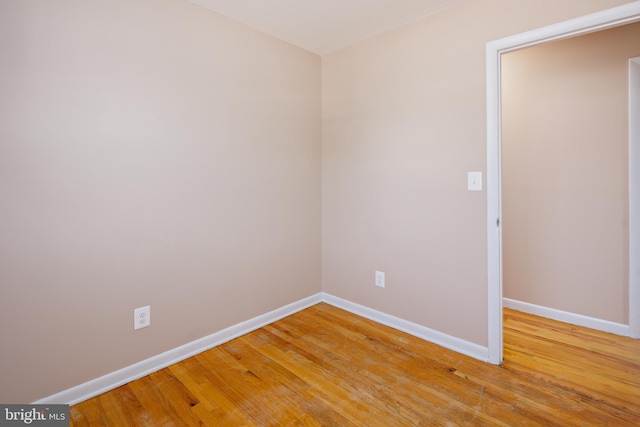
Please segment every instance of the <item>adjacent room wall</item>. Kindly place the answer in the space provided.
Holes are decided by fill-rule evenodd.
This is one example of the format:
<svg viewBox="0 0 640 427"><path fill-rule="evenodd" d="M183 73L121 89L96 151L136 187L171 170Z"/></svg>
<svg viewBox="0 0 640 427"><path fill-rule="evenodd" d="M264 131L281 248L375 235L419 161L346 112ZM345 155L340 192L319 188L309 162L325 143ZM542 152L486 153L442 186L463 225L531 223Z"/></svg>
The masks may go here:
<svg viewBox="0 0 640 427"><path fill-rule="evenodd" d="M487 276L486 193L466 191L467 171L485 171L486 160L485 55L487 42L625 3L613 0L563 1L550 0L538 1L479 0L465 2L412 24L323 57L323 290L329 293L481 345L487 345ZM374 270L386 272L386 288L377 288L374 283Z"/></svg>
<svg viewBox="0 0 640 427"><path fill-rule="evenodd" d="M205 9L181 0L115 0L92 2L81 0L9 0L0 2L0 364L0 403L27 403L61 391L321 291L321 204L320 200L321 118L321 64L318 56L232 22ZM133 308L150 304L152 327L133 332Z"/></svg>
<svg viewBox="0 0 640 427"><path fill-rule="evenodd" d="M640 55L640 22L575 38L542 45L506 54L502 57L503 133L502 137L503 275L504 297L628 325L628 220L628 59Z"/></svg>

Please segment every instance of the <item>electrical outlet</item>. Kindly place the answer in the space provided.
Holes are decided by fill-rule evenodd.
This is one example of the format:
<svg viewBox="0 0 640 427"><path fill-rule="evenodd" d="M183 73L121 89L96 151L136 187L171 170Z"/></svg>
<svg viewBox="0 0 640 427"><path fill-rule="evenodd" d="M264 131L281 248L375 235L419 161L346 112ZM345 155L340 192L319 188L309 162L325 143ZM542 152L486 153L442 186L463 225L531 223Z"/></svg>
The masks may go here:
<svg viewBox="0 0 640 427"><path fill-rule="evenodd" d="M385 286L385 274L384 272L376 271L375 274L375 285L378 287L384 288Z"/></svg>
<svg viewBox="0 0 640 427"><path fill-rule="evenodd" d="M134 311L134 330L136 330L150 326L150 306L146 306L144 307L136 308Z"/></svg>

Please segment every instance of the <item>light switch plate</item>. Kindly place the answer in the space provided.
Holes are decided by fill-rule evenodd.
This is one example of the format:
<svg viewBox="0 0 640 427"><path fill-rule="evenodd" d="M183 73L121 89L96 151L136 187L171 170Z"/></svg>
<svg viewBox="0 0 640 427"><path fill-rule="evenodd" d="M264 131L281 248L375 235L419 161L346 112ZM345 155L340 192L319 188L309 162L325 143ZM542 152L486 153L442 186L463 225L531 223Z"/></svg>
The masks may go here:
<svg viewBox="0 0 640 427"><path fill-rule="evenodd" d="M468 172L468 191L482 191L482 172Z"/></svg>
<svg viewBox="0 0 640 427"><path fill-rule="evenodd" d="M384 272L376 271L375 274L375 283L377 287L385 288L385 274Z"/></svg>

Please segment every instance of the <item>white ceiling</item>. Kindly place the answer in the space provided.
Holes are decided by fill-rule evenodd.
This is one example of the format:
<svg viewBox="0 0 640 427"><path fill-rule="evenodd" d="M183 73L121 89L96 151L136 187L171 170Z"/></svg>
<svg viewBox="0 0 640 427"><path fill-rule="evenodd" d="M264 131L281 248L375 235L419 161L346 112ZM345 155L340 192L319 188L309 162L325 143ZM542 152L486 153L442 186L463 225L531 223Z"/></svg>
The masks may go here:
<svg viewBox="0 0 640 427"><path fill-rule="evenodd" d="M385 31L412 22L458 3L464 0L189 0L192 2L214 11L226 17L321 55L337 50Z"/></svg>

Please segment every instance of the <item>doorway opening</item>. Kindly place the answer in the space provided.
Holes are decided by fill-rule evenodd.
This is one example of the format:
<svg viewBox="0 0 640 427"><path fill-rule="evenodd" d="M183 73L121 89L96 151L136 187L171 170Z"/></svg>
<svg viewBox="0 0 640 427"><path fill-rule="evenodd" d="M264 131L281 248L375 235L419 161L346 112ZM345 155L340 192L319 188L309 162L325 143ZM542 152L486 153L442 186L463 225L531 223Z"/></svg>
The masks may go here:
<svg viewBox="0 0 640 427"><path fill-rule="evenodd" d="M640 0L628 4L557 24L487 43L487 185L488 275L488 303L489 323L488 358L490 363L501 364L503 357L503 338L502 313L503 309L502 268L502 229L501 225L502 211L501 158L501 133L502 127L501 104L501 56L506 53L536 45L594 32L634 22L640 20ZM640 307L638 283L640 279L640 267L637 263L638 250L640 246L637 225L630 226L629 248L629 335L633 336L640 328ZM630 186L629 220L635 219L633 209L638 209L637 197L638 189L631 182L635 176L630 172ZM633 151L634 141L630 139L629 159L631 171L634 161L639 165L637 150ZM636 62L631 61L630 66L635 68ZM637 123L637 118L629 122ZM630 138L634 131L630 128Z"/></svg>

